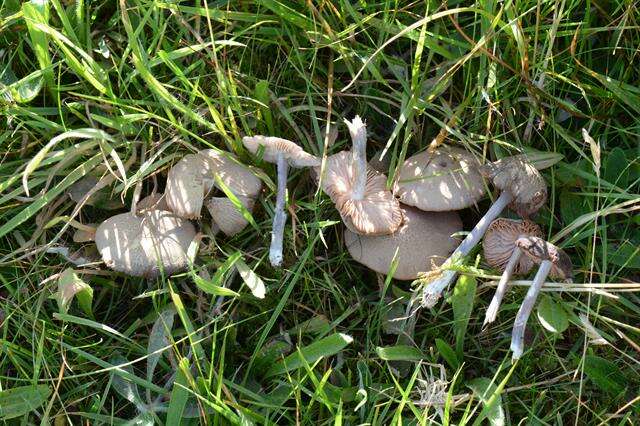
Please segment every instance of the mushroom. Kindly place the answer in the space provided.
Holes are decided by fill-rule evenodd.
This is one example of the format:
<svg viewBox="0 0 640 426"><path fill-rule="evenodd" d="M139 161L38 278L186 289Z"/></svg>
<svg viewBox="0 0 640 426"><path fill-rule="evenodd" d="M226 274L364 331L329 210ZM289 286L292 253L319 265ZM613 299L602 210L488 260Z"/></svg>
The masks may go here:
<svg viewBox="0 0 640 426"><path fill-rule="evenodd" d="M402 225L392 235L361 235L347 228L344 232L345 243L351 256L358 262L377 272L384 274L388 274L393 258L397 257L398 263L393 278L400 280L414 280L424 268L424 264L437 266L448 256L455 247L458 241L450 236L463 228L458 212L424 212L410 206L402 206L401 211L404 217Z"/></svg>
<svg viewBox="0 0 640 426"><path fill-rule="evenodd" d="M358 115L350 122L345 120L349 129L353 144L353 150L340 152L327 158L324 177L322 181L322 189L331 198L340 214L347 228L356 233L364 235L386 235L394 233L401 225L403 218L399 202L386 187L387 177L367 166L366 157L366 125Z"/></svg>
<svg viewBox="0 0 640 426"><path fill-rule="evenodd" d="M275 267L282 265L283 255L283 247L284 229L286 221L285 201L288 166L299 168L320 166L320 159L306 152L295 143L282 138L262 136L247 136L243 138L243 144L251 153L256 154L263 149L263 160L277 165L277 188L275 212L272 227L272 236L269 257L271 265Z"/></svg>
<svg viewBox="0 0 640 426"><path fill-rule="evenodd" d="M246 167L235 161L231 155L211 149L207 149L194 154L188 154L172 167L168 174L165 195L166 204L174 213L180 217L188 219L196 219L200 217L203 204L206 197L213 187L221 188L215 176L237 196L257 197L261 188L261 181Z"/></svg>
<svg viewBox="0 0 640 426"><path fill-rule="evenodd" d="M522 257L522 251L515 245L518 238L525 236L542 237L542 231L538 225L528 220L516 220L499 218L492 222L487 231L483 241L483 250L486 261L492 267L503 271L495 293L487 310L484 322L484 326L495 321L500 304L506 292L507 286L512 274L527 274L534 265L533 261L526 256Z"/></svg>
<svg viewBox="0 0 640 426"><path fill-rule="evenodd" d="M247 226L248 222L242 214L230 199L226 197L212 197L205 204L209 212L216 227L226 235L231 236L235 235L243 230ZM250 212L253 208L255 200L249 197L238 196L238 201Z"/></svg>
<svg viewBox="0 0 640 426"><path fill-rule="evenodd" d="M444 262L443 267L451 266L455 261L469 254L483 236L492 221L508 206L523 217L527 218L541 208L547 198L547 191L544 179L536 168L521 157L508 157L480 167L480 172L484 177L492 179L494 184L501 192L498 197L486 213L478 222L446 262ZM445 270L434 280L423 286L422 305L428 307L433 307L439 299L443 290L456 278L458 272L451 270Z"/></svg>
<svg viewBox="0 0 640 426"><path fill-rule="evenodd" d="M516 315L512 332L511 347L513 360L519 359L523 353L524 347L524 337L525 327L538 295L548 275L555 278L571 281L573 275L572 271L573 267L569 256L560 248L538 237L532 236L518 238L516 245L530 260L539 265L538 270L530 287Z"/></svg>
<svg viewBox="0 0 640 426"><path fill-rule="evenodd" d="M130 275L151 278L158 276L163 271L168 275L185 269L189 263L187 252L189 246L196 236L195 230L192 224L171 212L162 210L150 210L138 216L131 213L125 213L114 216L106 220L97 228L95 238L96 245L106 265L112 269Z"/></svg>
<svg viewBox="0 0 640 426"><path fill-rule="evenodd" d="M154 192L139 201L136 206L136 213L138 214L143 213L147 211L154 210L162 210L169 211L170 209L166 201L166 197L160 193Z"/></svg>
<svg viewBox="0 0 640 426"><path fill-rule="evenodd" d="M441 146L435 152L425 151L408 158L404 163L399 173L399 178L394 190L401 203L419 208L425 211L450 211L463 209L472 206L484 196L484 182L478 170L480 164L474 156L461 148L446 146Z"/></svg>

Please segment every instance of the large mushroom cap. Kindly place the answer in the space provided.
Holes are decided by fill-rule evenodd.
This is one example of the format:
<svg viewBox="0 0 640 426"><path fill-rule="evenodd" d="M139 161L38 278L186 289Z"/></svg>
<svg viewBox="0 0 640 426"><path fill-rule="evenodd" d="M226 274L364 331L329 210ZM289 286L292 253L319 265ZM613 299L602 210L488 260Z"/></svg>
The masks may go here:
<svg viewBox="0 0 640 426"><path fill-rule="evenodd" d="M119 214L108 219L99 226L96 231L95 242L105 264L112 269L130 275L151 278L158 276L162 269L168 275L185 269L188 265L187 249L197 233L191 223L176 216L171 212L159 210L151 210L139 216L128 213Z"/></svg>
<svg viewBox="0 0 640 426"><path fill-rule="evenodd" d="M260 191L262 183L248 168L234 161L231 157L212 149L207 149L195 154L188 154L172 167L168 175L165 196L168 207L178 216L189 219L196 219L200 217L204 200L212 187L219 187L215 178L216 174L224 184L237 196L257 197Z"/></svg>
<svg viewBox="0 0 640 426"><path fill-rule="evenodd" d="M510 207L522 217L528 217L536 212L543 206L547 199L547 193L546 182L538 170L521 156L507 157L492 163L488 163L480 167L480 173L485 177L491 179L496 187L502 191L507 191L515 198Z"/></svg>
<svg viewBox="0 0 640 426"><path fill-rule="evenodd" d="M322 184L323 191L328 194L340 213L346 226L353 231L365 235L383 235L390 234L396 231L402 222L403 218L399 203L390 191L386 189L386 176L371 169L367 169L367 178L364 197L358 201L352 198L352 193L354 178L354 171L352 165L352 155L350 151L343 151L327 158L326 165L326 174Z"/></svg>
<svg viewBox="0 0 640 426"><path fill-rule="evenodd" d="M365 236L357 234L346 228L344 233L345 243L350 254L358 262L377 272L384 274L388 272L397 249L398 265L394 275L394 279L405 280L412 280L418 277L419 272L428 271L434 266L439 266L451 253L459 242L450 236L463 228L458 212L424 212L411 207L401 206L404 217L404 222L394 234L381 236Z"/></svg>
<svg viewBox="0 0 640 426"><path fill-rule="evenodd" d="M425 211L449 211L463 209L473 205L484 196L484 185L482 177L477 170L480 165L473 155L460 148L448 146L442 146L432 153L426 150L407 159L402 166L395 189L395 193L403 204L414 206Z"/></svg>
<svg viewBox="0 0 640 426"><path fill-rule="evenodd" d="M248 222L242 214L229 198L225 197L212 197L207 201L206 206L210 213L213 221L220 230L227 236L232 236L242 231L247 226ZM246 209L251 211L254 204L254 198L238 196L237 198Z"/></svg>
<svg viewBox="0 0 640 426"><path fill-rule="evenodd" d="M288 140L276 137L256 135L257 136L247 136L243 137L243 144L254 156L258 152L261 146L264 147L263 160L272 163L276 163L279 154L283 154L291 167L299 168L304 167L315 167L319 166L321 162L319 158L306 152L299 146L293 142Z"/></svg>
<svg viewBox="0 0 640 426"><path fill-rule="evenodd" d="M484 237L483 246L483 250L486 261L492 267L504 271L506 266L513 251L516 247L516 241L523 236L529 236L542 237L542 232L539 226L533 222L526 220L515 220L503 218L499 218L492 222ZM516 274L525 274L529 272L535 263L527 256L521 256L513 272Z"/></svg>
<svg viewBox="0 0 640 426"><path fill-rule="evenodd" d="M550 277L566 280L573 278L573 266L570 258L563 250L551 243L546 241L541 238L533 236L520 237L515 243L524 253L528 257L534 262L538 264L545 260L552 261L552 267L550 271Z"/></svg>

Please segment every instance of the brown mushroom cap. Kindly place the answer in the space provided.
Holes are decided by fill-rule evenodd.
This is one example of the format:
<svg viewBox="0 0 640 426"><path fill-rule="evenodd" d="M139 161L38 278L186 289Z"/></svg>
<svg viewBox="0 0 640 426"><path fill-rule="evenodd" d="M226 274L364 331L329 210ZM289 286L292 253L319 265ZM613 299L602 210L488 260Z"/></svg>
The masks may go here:
<svg viewBox="0 0 640 426"><path fill-rule="evenodd" d="M395 188L395 193L403 204L414 206L425 211L450 211L462 209L472 206L484 196L484 181L477 170L480 164L472 154L460 148L449 146L441 146L433 153L425 151L408 158L404 163L399 174L399 179Z"/></svg>
<svg viewBox="0 0 640 426"><path fill-rule="evenodd" d="M515 243L524 253L528 257L534 262L538 264L545 260L552 261L552 267L549 275L554 278L561 279L571 279L573 276L573 266L570 258L563 250L551 243L546 241L541 238L533 236L520 237Z"/></svg>
<svg viewBox="0 0 640 426"><path fill-rule="evenodd" d="M248 222L228 197L212 197L206 202L206 206L210 213L213 221L224 234L228 236L232 236L242 231L247 226ZM238 196L239 201L247 210L252 211L254 204L254 198Z"/></svg>
<svg viewBox="0 0 640 426"><path fill-rule="evenodd" d="M526 236L542 237L542 231L538 225L528 220L515 220L503 218L499 218L492 222L487 231L484 237L483 244L483 250L486 261L490 266L503 272L513 251L516 247L516 242L519 237ZM517 264L514 269L513 273L518 274L527 274L535 264L528 256L521 256Z"/></svg>
<svg viewBox="0 0 640 426"><path fill-rule="evenodd" d="M326 165L326 176L322 183L322 188L329 196L336 206L346 226L353 231L365 235L383 235L390 234L396 231L402 222L403 218L399 202L386 187L386 176L369 168L367 172L367 180L363 199L355 200L351 198L354 180L352 162L352 153L348 151L342 151L327 158Z"/></svg>
<svg viewBox="0 0 640 426"><path fill-rule="evenodd" d="M404 218L404 222L393 235L371 236L359 235L346 228L344 232L345 244L352 257L358 262L377 272L384 274L388 272L397 249L398 265L394 275L394 279L405 280L412 280L417 278L420 272L429 270L434 266L440 266L456 247L459 241L450 236L463 228L458 212L426 212L407 206L401 207Z"/></svg>
<svg viewBox="0 0 640 426"><path fill-rule="evenodd" d="M151 278L159 276L161 269L168 275L185 269L188 265L187 250L196 235L195 229L191 223L178 217L169 211L153 210L138 216L128 213L119 214L108 219L99 226L96 231L96 245L106 265L112 269L130 275Z"/></svg>
<svg viewBox="0 0 640 426"><path fill-rule="evenodd" d="M522 156L507 157L492 163L488 163L480 167L480 173L485 177L491 179L496 187L502 191L507 191L514 196L514 200L509 207L523 217L528 217L536 212L543 206L547 199L547 193L546 182L538 170L530 163L524 160Z"/></svg>
<svg viewBox="0 0 640 426"><path fill-rule="evenodd" d="M260 191L262 183L248 168L234 161L231 157L212 149L207 149L195 154L188 154L172 167L168 175L165 196L166 202L170 209L179 216L188 219L199 219L206 194L214 187L219 187L215 179L216 175L237 196L257 197Z"/></svg>
<svg viewBox="0 0 640 426"><path fill-rule="evenodd" d="M291 167L299 168L304 167L315 167L319 166L321 162L319 158L313 155L308 153L295 143L288 140L276 137L256 135L257 136L245 136L242 141L245 148L255 155L259 150L261 146L264 148L263 160L275 164L277 161L278 154L283 154Z"/></svg>

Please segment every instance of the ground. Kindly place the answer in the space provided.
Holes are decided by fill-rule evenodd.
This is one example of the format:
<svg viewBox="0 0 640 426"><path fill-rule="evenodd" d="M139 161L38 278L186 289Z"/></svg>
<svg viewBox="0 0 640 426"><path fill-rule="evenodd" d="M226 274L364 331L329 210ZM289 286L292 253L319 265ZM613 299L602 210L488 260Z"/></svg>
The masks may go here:
<svg viewBox="0 0 640 426"><path fill-rule="evenodd" d="M639 10L633 1L544 0L456 2L412 1L162 1L6 0L0 6L0 418L11 424L121 424L134 418L137 424L466 424L636 424L640 416L639 371L640 167ZM241 146L242 135L267 134L288 138L315 155L332 154L350 146L344 119L359 114L367 121L370 158L387 147L388 173L394 177L400 162L436 140L466 149L484 163L529 148L562 154L563 160L542 172L549 186L549 202L535 218L546 234L569 254L575 268L574 290L545 292L530 320L524 357L514 365L508 350L512 322L527 287L516 286L508 293L495 325L481 329L496 274L477 251L466 259L463 278L440 304L420 312L413 343L401 346L393 332L398 305L411 291L411 282L387 280L353 261L344 247L340 217L327 196L318 192L308 169L291 170L288 182L288 214L283 268L269 266L268 250L275 198L275 167L259 162ZM266 184L253 213L254 223L234 237L212 236L208 215L197 226L205 234L195 265L204 279L190 273L153 280L128 277L101 266L76 266L54 251L92 247L71 241L75 229L129 209L137 185L144 194L163 189L168 168L186 153L210 147L231 151ZM78 211L67 193L73 183L95 172L112 177L109 185ZM489 206L489 197L461 214L467 231ZM328 146L327 119L338 126L337 142ZM265 299L256 298L248 287L265 286Z"/></svg>

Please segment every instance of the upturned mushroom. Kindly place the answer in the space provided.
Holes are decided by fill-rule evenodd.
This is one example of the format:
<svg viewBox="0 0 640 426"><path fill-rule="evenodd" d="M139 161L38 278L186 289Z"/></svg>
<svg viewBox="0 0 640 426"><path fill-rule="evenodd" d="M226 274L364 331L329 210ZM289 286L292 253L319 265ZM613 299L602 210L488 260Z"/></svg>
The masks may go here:
<svg viewBox="0 0 640 426"><path fill-rule="evenodd" d="M254 198L258 196L262 185L261 181L246 167L240 164L229 154L220 152L213 149L207 149L194 154L188 154L172 167L168 174L165 195L166 204L177 216L188 219L199 219L204 202L212 188L216 187L221 190L218 179L236 195Z"/></svg>
<svg viewBox="0 0 640 426"><path fill-rule="evenodd" d="M181 271L187 268L189 264L187 253L189 246L196 236L196 231L191 223L166 210L149 210L139 216L129 213L125 213L114 216L103 222L96 230L95 239L96 245L105 264L110 268L129 275L150 278L156 277L162 272L168 275Z"/></svg>
<svg viewBox="0 0 640 426"><path fill-rule="evenodd" d="M306 152L295 143L285 139L257 135L259 136L247 136L243 138L243 144L252 154L256 154L263 149L263 160L277 165L277 184L276 203L272 228L272 236L269 254L269 259L272 266L276 267L281 265L283 260L283 249L284 229L286 221L285 205L286 189L288 166L297 168L308 167L315 167L320 165L320 159Z"/></svg>
<svg viewBox="0 0 640 426"><path fill-rule="evenodd" d="M490 208L469 233L447 261L443 264L443 268L450 266L456 261L469 254L482 238L490 224L508 206L523 217L527 218L543 206L547 198L546 184L543 177L535 167L520 157L509 157L480 167L480 172L484 177L492 179L494 186L502 191ZM447 268L436 279L424 284L422 296L422 305L426 307L434 307L443 291L457 277L457 272Z"/></svg>
<svg viewBox="0 0 640 426"><path fill-rule="evenodd" d="M426 265L438 266L448 256L455 247L457 242L451 235L462 230L462 225L459 215L455 212L424 212L410 206L402 206L401 210L404 217L402 225L392 235L360 235L347 228L344 232L345 243L350 254L356 261L379 273L388 274L395 256L398 262L393 278L400 280L414 280Z"/></svg>
<svg viewBox="0 0 640 426"><path fill-rule="evenodd" d="M367 165L366 158L366 125L358 115L350 122L346 120L353 143L352 151L342 151L327 158L325 169L325 175L321 181L322 189L331 199L340 213L346 227L356 233L364 235L388 235L394 233L401 225L403 218L399 202L386 187L386 176L374 170Z"/></svg>
<svg viewBox="0 0 640 426"><path fill-rule="evenodd" d="M548 275L554 278L571 281L573 276L572 267L572 263L568 255L560 248L538 237L532 236L518 238L515 245L534 263L539 264L539 268L529 289L516 315L512 332L511 349L513 353L511 359L516 360L520 358L524 350L524 334L527 322L540 291Z"/></svg>
<svg viewBox="0 0 640 426"><path fill-rule="evenodd" d="M205 204L212 218L215 227L228 236L232 236L242 231L247 226L248 221L230 199L226 197L212 197L207 200ZM239 196L237 197L241 204L246 210L251 211L255 202L254 198Z"/></svg>
<svg viewBox="0 0 640 426"><path fill-rule="evenodd" d="M499 307L506 292L508 283L511 278L512 274L527 274L535 264L528 256L522 256L522 251L517 247L516 243L519 238L529 236L542 237L542 231L538 225L528 220L515 220L503 218L499 218L492 222L486 233L483 242L483 250L485 259L489 265L503 272L494 295L487 310L483 326L495 321Z"/></svg>

